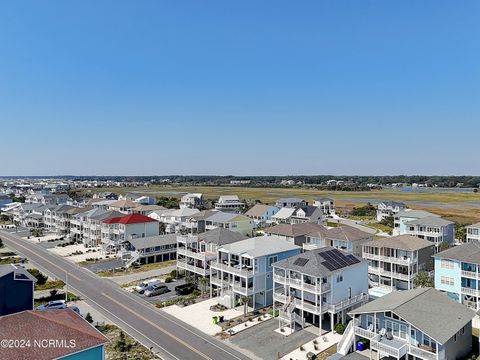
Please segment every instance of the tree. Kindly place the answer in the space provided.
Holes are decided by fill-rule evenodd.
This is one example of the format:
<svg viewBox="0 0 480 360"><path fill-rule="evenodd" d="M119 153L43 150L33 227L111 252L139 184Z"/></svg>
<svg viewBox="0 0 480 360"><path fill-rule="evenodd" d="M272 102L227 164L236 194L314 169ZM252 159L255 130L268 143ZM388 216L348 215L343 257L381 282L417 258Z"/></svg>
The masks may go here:
<svg viewBox="0 0 480 360"><path fill-rule="evenodd" d="M250 301L250 297L248 296L242 296L241 299L241 301L244 306L244 317L248 316L247 315L248 309L248 305Z"/></svg>
<svg viewBox="0 0 480 360"><path fill-rule="evenodd" d="M370 203L367 204L367 205L360 207L354 207L351 212L352 217L353 216L357 216L374 217L376 216L376 207L374 206Z"/></svg>
<svg viewBox="0 0 480 360"><path fill-rule="evenodd" d="M432 277L425 271L421 271L415 276L414 280L414 284L416 287L420 287L424 288L429 287L433 287L434 285Z"/></svg>
<svg viewBox="0 0 480 360"><path fill-rule="evenodd" d="M460 242L465 242L466 240L466 226L463 224L455 223L455 238Z"/></svg>
<svg viewBox="0 0 480 360"><path fill-rule="evenodd" d="M38 270L39 269L31 269L26 270L33 276L37 279L37 285L42 285L46 283L48 279L48 276L45 275Z"/></svg>
<svg viewBox="0 0 480 360"><path fill-rule="evenodd" d="M0 237L0 248L3 248L4 246L3 241Z"/></svg>
<svg viewBox="0 0 480 360"><path fill-rule="evenodd" d="M381 222L380 220L380 224L387 226L393 229L394 227L394 217L392 216L391 216L384 218Z"/></svg>
<svg viewBox="0 0 480 360"><path fill-rule="evenodd" d="M93 324L93 318L91 314L89 313L91 312L87 312L86 317L85 315L85 320L91 324L92 322Z"/></svg>
<svg viewBox="0 0 480 360"><path fill-rule="evenodd" d="M50 294L51 298L55 298L58 292L58 290L56 289L52 289L51 291L50 289Z"/></svg>
<svg viewBox="0 0 480 360"><path fill-rule="evenodd" d="M439 248L439 252L446 250L450 248L450 244L448 242L444 241L440 244Z"/></svg>
<svg viewBox="0 0 480 360"><path fill-rule="evenodd" d="M123 331L120 331L119 337L117 341L116 342L114 347L116 351L123 353L127 351L128 351L129 347L127 343L125 335Z"/></svg>

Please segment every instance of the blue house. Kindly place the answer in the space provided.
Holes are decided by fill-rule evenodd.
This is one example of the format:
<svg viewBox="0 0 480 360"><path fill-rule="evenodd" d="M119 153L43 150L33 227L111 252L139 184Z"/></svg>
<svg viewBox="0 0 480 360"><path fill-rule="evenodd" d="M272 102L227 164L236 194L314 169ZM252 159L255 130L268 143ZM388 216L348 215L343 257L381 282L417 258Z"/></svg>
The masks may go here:
<svg viewBox="0 0 480 360"><path fill-rule="evenodd" d="M404 359L446 360L463 358L472 351L472 319L476 314L466 307L454 301L445 294L432 288L418 288L413 290L395 291L362 306L348 313L354 318L347 327L336 350L345 354L352 346L358 350L363 347L358 343L368 339L371 349L378 353L378 358Z"/></svg>
<svg viewBox="0 0 480 360"><path fill-rule="evenodd" d="M435 288L446 293L454 300L465 305L475 311L480 310L480 243L477 239L470 242L459 246L453 247L434 255L435 261Z"/></svg>
<svg viewBox="0 0 480 360"><path fill-rule="evenodd" d="M22 267L11 264L6 265L0 265L0 316L8 315L10 314L33 309L34 295L34 286L36 279L27 271Z"/></svg>
<svg viewBox="0 0 480 360"><path fill-rule="evenodd" d="M221 246L217 250L217 261L211 263L210 281L213 294L219 295L218 303L230 308L238 304L243 296L249 296L250 304L255 310L273 304L273 263L301 253L301 247L293 244L288 241L268 236L250 238Z"/></svg>

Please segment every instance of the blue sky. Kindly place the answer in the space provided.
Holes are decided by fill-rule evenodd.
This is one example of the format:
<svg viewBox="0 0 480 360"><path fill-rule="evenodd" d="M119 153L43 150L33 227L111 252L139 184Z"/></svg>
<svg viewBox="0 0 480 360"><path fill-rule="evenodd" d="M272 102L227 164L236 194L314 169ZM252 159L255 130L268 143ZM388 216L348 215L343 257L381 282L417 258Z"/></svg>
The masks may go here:
<svg viewBox="0 0 480 360"><path fill-rule="evenodd" d="M0 3L0 136L3 152L0 175L54 175L63 174L98 175L236 174L241 175L332 174L480 174L479 148L480 118L480 1L319 1L112 1L92 1L13 1Z"/></svg>

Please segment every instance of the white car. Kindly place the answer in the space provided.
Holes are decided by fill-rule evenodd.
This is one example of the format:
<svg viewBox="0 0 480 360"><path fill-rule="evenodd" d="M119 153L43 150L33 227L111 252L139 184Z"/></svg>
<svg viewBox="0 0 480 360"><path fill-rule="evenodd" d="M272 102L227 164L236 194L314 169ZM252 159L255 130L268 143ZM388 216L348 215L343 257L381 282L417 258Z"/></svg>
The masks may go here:
<svg viewBox="0 0 480 360"><path fill-rule="evenodd" d="M160 284L162 282L158 279L153 279L145 281L144 281L138 284L135 288L136 291L141 294L144 293L145 290L152 285Z"/></svg>

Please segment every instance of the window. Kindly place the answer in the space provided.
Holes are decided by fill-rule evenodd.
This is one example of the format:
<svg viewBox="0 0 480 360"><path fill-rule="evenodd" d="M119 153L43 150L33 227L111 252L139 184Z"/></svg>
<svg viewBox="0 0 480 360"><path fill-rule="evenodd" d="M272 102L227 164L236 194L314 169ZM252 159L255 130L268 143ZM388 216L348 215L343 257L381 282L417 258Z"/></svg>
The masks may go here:
<svg viewBox="0 0 480 360"><path fill-rule="evenodd" d="M450 286L454 286L454 279L450 277L442 276L441 277L441 284L443 285Z"/></svg>
<svg viewBox="0 0 480 360"><path fill-rule="evenodd" d="M458 341L457 340L457 334L455 334L453 340L454 338L454 342Z"/></svg>
<svg viewBox="0 0 480 360"><path fill-rule="evenodd" d="M343 275L341 274L337 274L336 281L338 283L342 282L343 280Z"/></svg>
<svg viewBox="0 0 480 360"><path fill-rule="evenodd" d="M445 259L441 259L441 268L444 269L453 270L454 268L454 262L450 260Z"/></svg>
<svg viewBox="0 0 480 360"><path fill-rule="evenodd" d="M269 257L269 261L268 263L270 268L272 265L272 264L278 261L278 256L273 256Z"/></svg>

